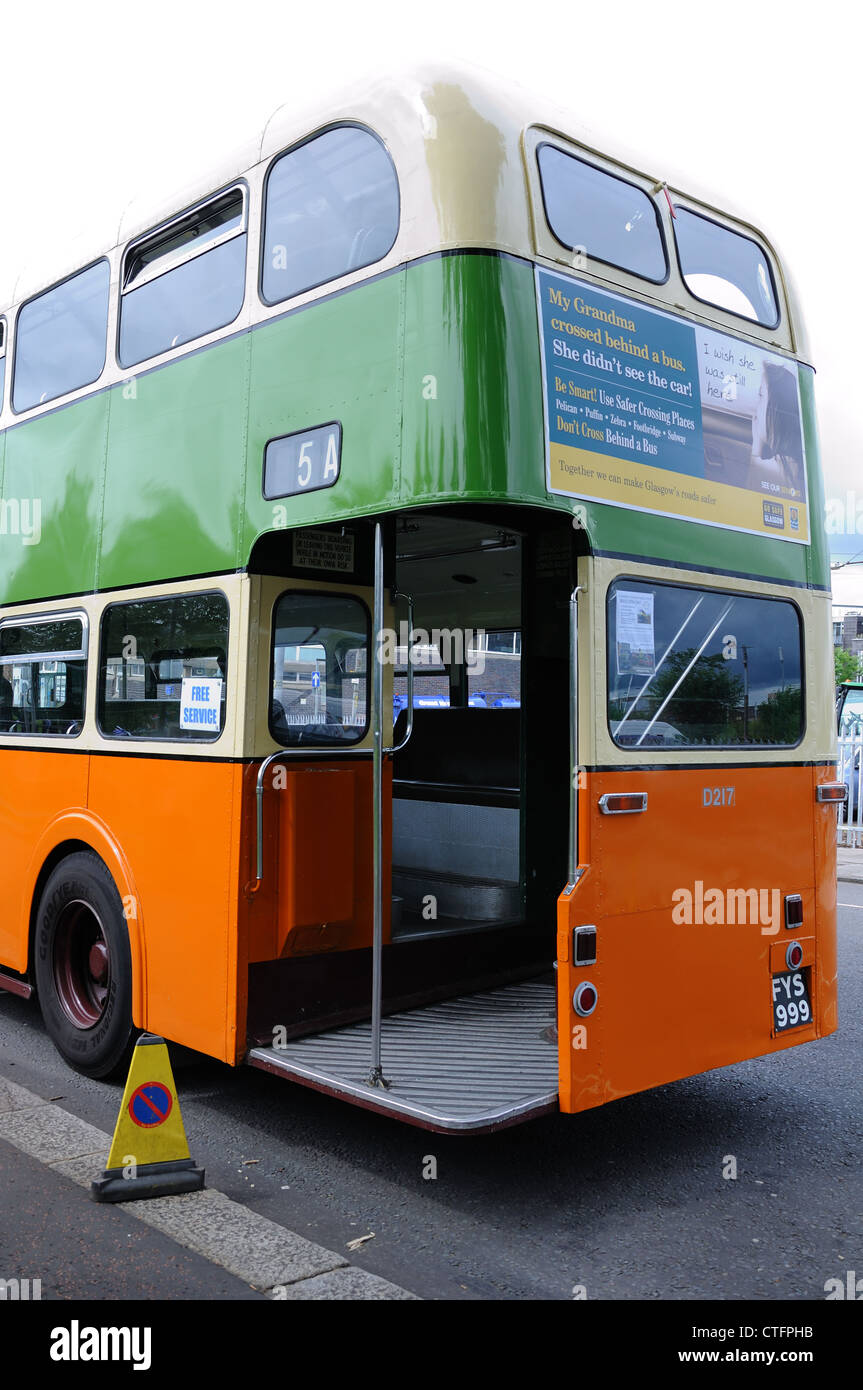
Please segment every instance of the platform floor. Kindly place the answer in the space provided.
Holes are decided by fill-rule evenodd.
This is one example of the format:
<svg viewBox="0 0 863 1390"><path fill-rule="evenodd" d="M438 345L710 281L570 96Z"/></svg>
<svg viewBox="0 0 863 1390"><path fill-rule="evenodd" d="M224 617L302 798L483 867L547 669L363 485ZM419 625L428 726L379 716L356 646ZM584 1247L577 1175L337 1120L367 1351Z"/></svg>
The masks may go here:
<svg viewBox="0 0 863 1390"><path fill-rule="evenodd" d="M247 1055L249 1064L435 1132L489 1132L558 1108L558 1066L554 979L546 976L387 1016L382 1021L382 1066L388 1089L370 1086L371 1024L368 1020L316 1035L290 1041L282 1047L256 1047Z"/></svg>

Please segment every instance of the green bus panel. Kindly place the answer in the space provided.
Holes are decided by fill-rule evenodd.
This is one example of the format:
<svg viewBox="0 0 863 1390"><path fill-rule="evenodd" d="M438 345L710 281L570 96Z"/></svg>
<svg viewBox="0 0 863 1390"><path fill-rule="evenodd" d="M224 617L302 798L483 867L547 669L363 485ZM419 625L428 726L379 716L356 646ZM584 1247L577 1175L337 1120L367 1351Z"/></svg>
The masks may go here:
<svg viewBox="0 0 863 1390"><path fill-rule="evenodd" d="M10 603L234 569L245 565L256 538L270 529L339 520L409 506L485 500L513 501L571 512L573 500L546 491L541 369L533 267L527 262L491 253L436 255L345 290L6 431L0 438L2 497L41 499L42 542L25 547L20 536L0 533L0 602ZM595 550L764 577L798 585L829 585L811 370L800 368L813 537L811 547L592 502L586 503L588 536ZM334 486L276 502L263 499L261 471L268 440L336 420L343 426L341 472Z"/></svg>

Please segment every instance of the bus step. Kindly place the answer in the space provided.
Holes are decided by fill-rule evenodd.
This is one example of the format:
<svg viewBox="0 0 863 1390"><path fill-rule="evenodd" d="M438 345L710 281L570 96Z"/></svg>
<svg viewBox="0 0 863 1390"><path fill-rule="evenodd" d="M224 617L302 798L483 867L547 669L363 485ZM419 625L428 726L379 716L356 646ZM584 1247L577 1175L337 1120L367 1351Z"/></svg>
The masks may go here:
<svg viewBox="0 0 863 1390"><path fill-rule="evenodd" d="M434 1132L487 1133L558 1109L558 1090L555 991L553 978L521 982L386 1016L382 1021L382 1066L389 1088L370 1086L371 1022L367 1020L320 1034L292 1040L279 1047L254 1047L245 1059L250 1065Z"/></svg>

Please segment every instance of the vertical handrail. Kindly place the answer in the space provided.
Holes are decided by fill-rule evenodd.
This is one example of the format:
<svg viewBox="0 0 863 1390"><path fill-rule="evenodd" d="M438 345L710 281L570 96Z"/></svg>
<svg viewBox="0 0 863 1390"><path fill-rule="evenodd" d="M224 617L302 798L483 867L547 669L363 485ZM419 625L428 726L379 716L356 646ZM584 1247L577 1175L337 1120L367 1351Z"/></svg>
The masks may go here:
<svg viewBox="0 0 863 1390"><path fill-rule="evenodd" d="M384 617L383 547L381 523L375 524L374 543L374 636L372 662L373 794L373 925L371 1035L371 1067L368 1079L368 1085L387 1088L388 1084L383 1075L381 1052L382 998L383 906L382 814L383 810L382 780L383 758L383 674L382 648Z"/></svg>
<svg viewBox="0 0 863 1390"><path fill-rule="evenodd" d="M413 596L395 589L394 598L403 598L407 600L409 634L406 653L407 691L407 717L405 734L398 744L383 750L387 754L394 754L403 750L412 737L413 727L413 663L411 656L413 645L414 621L415 612Z"/></svg>
<svg viewBox="0 0 863 1390"><path fill-rule="evenodd" d="M570 806L570 830L568 883L575 883L579 863L578 790L579 771L578 758L578 596L584 587L578 584L571 594L570 605Z"/></svg>

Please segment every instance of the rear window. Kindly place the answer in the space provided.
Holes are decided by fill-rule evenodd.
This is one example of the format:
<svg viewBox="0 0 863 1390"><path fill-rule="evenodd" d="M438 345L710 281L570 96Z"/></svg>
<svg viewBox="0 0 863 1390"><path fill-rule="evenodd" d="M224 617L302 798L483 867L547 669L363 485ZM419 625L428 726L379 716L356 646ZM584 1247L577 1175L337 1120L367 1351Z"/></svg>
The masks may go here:
<svg viewBox="0 0 863 1390"><path fill-rule="evenodd" d="M538 147L537 155L544 206L549 227L557 240L570 251L582 250L590 257L656 283L664 281L668 274L667 258L657 210L651 198L640 187L547 144Z"/></svg>
<svg viewBox="0 0 863 1390"><path fill-rule="evenodd" d="M779 314L772 274L765 254L754 240L682 207L674 207L674 229L681 272L688 289L697 299L770 328L778 326Z"/></svg>
<svg viewBox="0 0 863 1390"><path fill-rule="evenodd" d="M798 610L792 602L632 579L614 581L608 595L608 720L614 742L625 748L792 746L800 741L804 728L802 635Z"/></svg>

